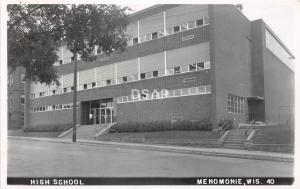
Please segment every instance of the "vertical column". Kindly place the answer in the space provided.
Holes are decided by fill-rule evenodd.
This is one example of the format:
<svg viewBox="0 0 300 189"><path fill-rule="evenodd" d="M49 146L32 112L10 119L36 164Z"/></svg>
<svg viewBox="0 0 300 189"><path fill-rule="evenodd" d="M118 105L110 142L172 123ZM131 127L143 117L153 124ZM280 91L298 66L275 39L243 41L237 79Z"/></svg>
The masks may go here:
<svg viewBox="0 0 300 189"><path fill-rule="evenodd" d="M61 53L62 65L64 62L64 55L63 51L64 49L62 45L61 49Z"/></svg>
<svg viewBox="0 0 300 189"><path fill-rule="evenodd" d="M63 75L61 75L61 84L62 88L61 89L61 93L63 93L64 83Z"/></svg>
<svg viewBox="0 0 300 189"><path fill-rule="evenodd" d="M96 86L97 87L98 87L97 80L98 82L97 75L97 67L95 67L94 70L94 75Z"/></svg>
<svg viewBox="0 0 300 189"><path fill-rule="evenodd" d="M115 79L115 80L116 85L118 80L117 69L117 63L114 63Z"/></svg>
<svg viewBox="0 0 300 189"><path fill-rule="evenodd" d="M140 57L137 58L138 62L138 80L140 80L141 69L140 62Z"/></svg>
<svg viewBox="0 0 300 189"><path fill-rule="evenodd" d="M140 31L139 20L137 21L138 27L138 44L140 41Z"/></svg>
<svg viewBox="0 0 300 189"><path fill-rule="evenodd" d="M80 90L80 84L79 79L80 81L80 75L78 71L77 73L77 89Z"/></svg>
<svg viewBox="0 0 300 189"><path fill-rule="evenodd" d="M167 74L167 57L166 57L167 55L167 51L164 51L164 71L166 76Z"/></svg>
<svg viewBox="0 0 300 189"><path fill-rule="evenodd" d="M164 36L166 36L166 12L164 10L163 14L164 24Z"/></svg>

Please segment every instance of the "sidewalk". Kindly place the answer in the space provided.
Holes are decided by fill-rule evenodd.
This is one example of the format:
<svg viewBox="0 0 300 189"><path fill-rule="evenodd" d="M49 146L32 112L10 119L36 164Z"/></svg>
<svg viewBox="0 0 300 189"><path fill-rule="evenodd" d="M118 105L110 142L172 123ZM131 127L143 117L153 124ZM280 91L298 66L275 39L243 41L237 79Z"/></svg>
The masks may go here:
<svg viewBox="0 0 300 189"><path fill-rule="evenodd" d="M232 149L216 148L200 148L186 147L176 146L156 145L148 144L126 143L114 142L87 140L82 140L78 139L76 144L80 145L101 146L106 146L118 148L138 149L143 150L151 150L168 152L183 153L198 154L200 155L215 156L227 157L236 158L252 159L270 161L291 162L290 163L294 162L294 154L288 154L273 152L252 151ZM71 139L57 138L49 138L27 137L23 137L9 136L8 139L27 140L45 142L61 143L74 144Z"/></svg>

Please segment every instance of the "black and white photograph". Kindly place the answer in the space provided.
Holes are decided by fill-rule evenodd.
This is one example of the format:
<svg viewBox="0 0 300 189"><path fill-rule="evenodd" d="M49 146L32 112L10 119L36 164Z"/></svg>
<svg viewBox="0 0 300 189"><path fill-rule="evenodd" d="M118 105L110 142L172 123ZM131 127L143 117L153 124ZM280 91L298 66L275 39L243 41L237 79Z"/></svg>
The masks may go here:
<svg viewBox="0 0 300 189"><path fill-rule="evenodd" d="M1 3L1 172L1 188L29 186L109 186L178 185L219 186L223 185L264 187L274 185L285 187L296 187L296 157L296 91L295 78L297 54L297 12L300 6L299 1L288 0L250 3L246 1L207 3L191 1L182 2L158 1L114 1L58 2L6 1Z"/></svg>

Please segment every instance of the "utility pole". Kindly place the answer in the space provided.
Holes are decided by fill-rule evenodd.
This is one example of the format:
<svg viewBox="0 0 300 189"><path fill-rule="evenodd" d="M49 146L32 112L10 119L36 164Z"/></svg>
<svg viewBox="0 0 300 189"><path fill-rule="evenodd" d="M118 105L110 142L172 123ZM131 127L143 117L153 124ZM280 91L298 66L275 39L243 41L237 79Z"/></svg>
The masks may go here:
<svg viewBox="0 0 300 189"><path fill-rule="evenodd" d="M76 131L77 115L77 52L75 52L73 53L74 57L74 73L73 90L73 131L72 142L76 142Z"/></svg>

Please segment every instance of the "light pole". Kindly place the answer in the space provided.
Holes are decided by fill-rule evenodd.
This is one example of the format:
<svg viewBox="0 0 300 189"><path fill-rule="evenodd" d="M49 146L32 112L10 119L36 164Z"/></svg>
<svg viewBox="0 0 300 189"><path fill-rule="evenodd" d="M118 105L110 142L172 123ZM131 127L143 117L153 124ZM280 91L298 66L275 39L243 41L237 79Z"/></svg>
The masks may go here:
<svg viewBox="0 0 300 189"><path fill-rule="evenodd" d="M73 129L72 142L76 142L76 131L77 115L77 54L76 52L72 53L74 54L74 73L73 90Z"/></svg>

